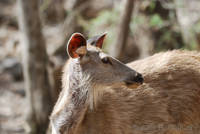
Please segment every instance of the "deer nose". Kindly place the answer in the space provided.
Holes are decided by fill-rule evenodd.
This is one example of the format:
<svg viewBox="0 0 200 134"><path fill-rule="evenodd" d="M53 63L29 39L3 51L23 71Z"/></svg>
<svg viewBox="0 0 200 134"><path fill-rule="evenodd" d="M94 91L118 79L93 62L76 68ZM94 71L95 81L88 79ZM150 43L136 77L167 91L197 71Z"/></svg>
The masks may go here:
<svg viewBox="0 0 200 134"><path fill-rule="evenodd" d="M142 75L140 73L136 73L136 75L134 72L134 74L129 77L129 78L125 80L125 83L128 85L136 85L134 84L138 85L142 84L144 80Z"/></svg>
<svg viewBox="0 0 200 134"><path fill-rule="evenodd" d="M137 73L133 80L134 81L138 83L142 84L144 80L142 75L139 73Z"/></svg>

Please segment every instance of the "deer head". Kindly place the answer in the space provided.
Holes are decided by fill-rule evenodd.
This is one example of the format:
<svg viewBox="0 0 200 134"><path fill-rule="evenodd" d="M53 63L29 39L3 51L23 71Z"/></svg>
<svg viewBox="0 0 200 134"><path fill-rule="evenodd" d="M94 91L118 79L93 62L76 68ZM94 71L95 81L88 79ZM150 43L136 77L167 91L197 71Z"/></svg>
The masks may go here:
<svg viewBox="0 0 200 134"><path fill-rule="evenodd" d="M82 34L78 33L74 33L71 37L68 43L67 47L67 51L72 63L71 66L72 70L71 70L73 74L72 75L80 74L89 76L92 83L96 85L107 86L111 86L116 84L120 85L118 84L124 85L130 88L134 88L143 83L143 79L142 75L127 66L116 59L110 56L103 52L101 48L102 48L103 42L106 35L106 34L99 35L87 40L85 38ZM78 70L77 66L78 64L79 68Z"/></svg>
<svg viewBox="0 0 200 134"><path fill-rule="evenodd" d="M134 88L139 85L143 83L143 79L142 75L127 66L116 59L108 55L102 51L102 47L104 38L105 38L106 34L99 35L92 38L87 41L83 35L79 33L74 33L71 37L68 43L67 47L67 51L70 58L67 63L64 69L63 77L62 81L63 87L62 91L52 113L51 118L53 134L64 134L64 132L71 134L71 133L75 133L76 128L78 127L81 121L88 106L92 109L97 106L97 104L101 98L102 93L107 89L114 89L113 86L121 87L119 86L124 86L130 88Z"/></svg>

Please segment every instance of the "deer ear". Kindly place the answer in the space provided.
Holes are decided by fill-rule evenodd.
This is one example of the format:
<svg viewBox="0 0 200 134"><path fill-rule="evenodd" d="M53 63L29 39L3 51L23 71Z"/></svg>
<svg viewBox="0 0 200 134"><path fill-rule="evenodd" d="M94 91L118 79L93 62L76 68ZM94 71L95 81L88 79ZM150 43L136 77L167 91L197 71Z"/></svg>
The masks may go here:
<svg viewBox="0 0 200 134"><path fill-rule="evenodd" d="M104 37L108 34L106 33L104 33L98 37L96 43L96 47L102 48L104 39L106 38Z"/></svg>
<svg viewBox="0 0 200 134"><path fill-rule="evenodd" d="M67 49L68 55L72 58L76 58L81 57L87 53L86 42L86 40L82 34L78 33L74 33L71 37L69 41L68 40Z"/></svg>

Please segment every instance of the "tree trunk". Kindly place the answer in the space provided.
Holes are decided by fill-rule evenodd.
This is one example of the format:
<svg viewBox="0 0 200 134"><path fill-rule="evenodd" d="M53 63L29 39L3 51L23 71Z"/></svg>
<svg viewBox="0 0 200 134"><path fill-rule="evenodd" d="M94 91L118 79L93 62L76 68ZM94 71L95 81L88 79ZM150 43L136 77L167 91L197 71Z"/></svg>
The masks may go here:
<svg viewBox="0 0 200 134"><path fill-rule="evenodd" d="M50 88L48 79L47 66L48 60L46 50L45 41L41 31L41 24L39 14L39 8L37 0L19 0L18 2L20 14L19 17L19 25L23 35L23 50L22 48L23 54L23 68L25 83L26 92L27 96L26 96L28 103L27 111L26 118L29 128L27 129L28 133L35 134L44 134L47 128L49 119L48 118L51 111L52 106L52 102L50 94Z"/></svg>
<svg viewBox="0 0 200 134"><path fill-rule="evenodd" d="M120 18L120 22L117 30L117 36L114 43L111 53L111 55L117 58L119 58L121 54L121 53L125 48L127 41L127 40L129 33L129 26L131 19L133 9L134 5L134 0L126 0L125 5Z"/></svg>
<svg viewBox="0 0 200 134"><path fill-rule="evenodd" d="M185 43L187 48L192 49L198 49L198 45L197 47L198 41L196 35L195 37L194 29L193 31L195 25L198 21L200 18L199 12L200 10L200 1L196 0L175 0L174 3L175 1L176 9L175 7L178 22L180 26L183 39L184 43Z"/></svg>
<svg viewBox="0 0 200 134"><path fill-rule="evenodd" d="M58 49L54 51L53 55L61 57L61 58L66 60L68 58L67 56L66 49L66 45L71 36L74 32L83 32L83 29L78 22L78 16L82 16L82 13L88 8L90 0L69 0L69 2L75 2L71 4L70 10L68 15L65 21L63 28L64 39L62 43ZM62 70L61 66L63 66L63 62L53 67L49 68L50 71L48 71L56 77L51 78L51 83L54 88L52 92L54 92L53 97L53 99L55 103L57 99L61 89L61 78Z"/></svg>
<svg viewBox="0 0 200 134"><path fill-rule="evenodd" d="M67 42L70 38L73 33L76 32L83 32L83 28L78 23L78 16L82 16L82 15L89 6L89 4L90 0L69 0L70 5L71 4L68 15L64 23L63 30L64 28L63 33L65 36L65 37L62 44L61 45L54 53L54 55L60 55L65 58L66 58L66 46Z"/></svg>
<svg viewBox="0 0 200 134"><path fill-rule="evenodd" d="M65 18L66 14L66 12L64 8L64 0L44 0L42 3L42 9L41 7L42 15L43 15L42 18L45 22L45 24L55 24L63 22Z"/></svg>

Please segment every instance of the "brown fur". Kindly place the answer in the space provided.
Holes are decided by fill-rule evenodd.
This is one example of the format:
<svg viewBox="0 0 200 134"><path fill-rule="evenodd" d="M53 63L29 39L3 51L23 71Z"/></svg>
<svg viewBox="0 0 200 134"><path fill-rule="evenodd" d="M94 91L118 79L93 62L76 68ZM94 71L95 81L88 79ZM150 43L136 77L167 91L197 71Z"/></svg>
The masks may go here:
<svg viewBox="0 0 200 134"><path fill-rule="evenodd" d="M119 86L101 87L105 90L100 90L102 93L101 97L98 101L98 105L93 109L89 108L89 103L82 109L86 109L80 112L75 119L76 122L75 128L68 132L66 130L64 134L138 134L200 134L200 53L196 52L180 51L168 51L170 52L160 53L145 59L133 62L128 65L144 75L145 83L136 89L132 90L123 86ZM57 120L59 111L57 111L55 107L50 120ZM60 96L60 100L64 98L65 88L64 88ZM66 103L61 107L65 107L69 104L66 97ZM64 76L62 81L67 81ZM60 114L61 118L62 114ZM76 121L78 117L78 121Z"/></svg>

